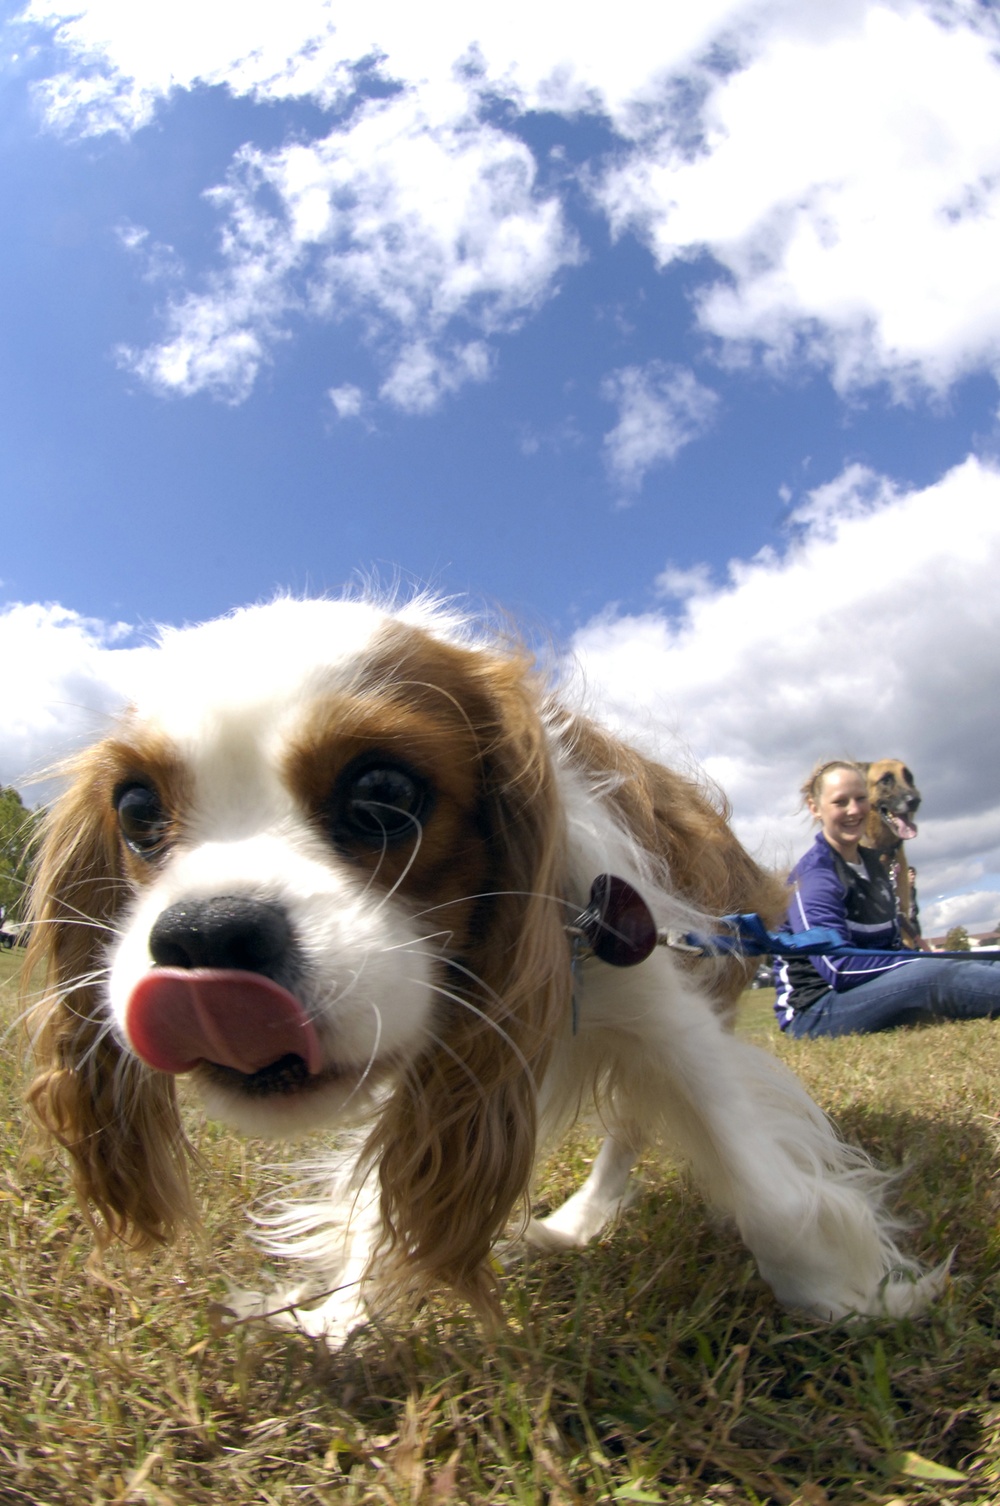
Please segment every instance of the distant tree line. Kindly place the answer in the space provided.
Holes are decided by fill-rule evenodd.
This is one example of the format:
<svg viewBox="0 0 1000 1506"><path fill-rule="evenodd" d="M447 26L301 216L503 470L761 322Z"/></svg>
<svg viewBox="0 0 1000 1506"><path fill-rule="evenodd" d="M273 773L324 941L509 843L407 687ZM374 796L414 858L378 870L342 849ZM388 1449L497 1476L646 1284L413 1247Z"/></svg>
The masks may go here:
<svg viewBox="0 0 1000 1506"><path fill-rule="evenodd" d="M23 919L28 889L28 880L32 851L39 830L42 814L41 809L31 810L26 808L18 792L11 787L0 787L0 903L4 908L6 919L13 921Z"/></svg>

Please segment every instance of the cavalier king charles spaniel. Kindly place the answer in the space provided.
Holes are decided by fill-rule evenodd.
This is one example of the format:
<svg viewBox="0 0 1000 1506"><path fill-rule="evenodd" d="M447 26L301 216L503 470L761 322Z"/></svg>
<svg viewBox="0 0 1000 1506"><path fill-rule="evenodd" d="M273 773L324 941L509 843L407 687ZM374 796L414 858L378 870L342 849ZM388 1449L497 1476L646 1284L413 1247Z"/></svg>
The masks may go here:
<svg viewBox="0 0 1000 1506"><path fill-rule="evenodd" d="M497 1308L496 1244L529 1197L537 1157L582 1111L595 1110L607 1137L582 1187L548 1218L521 1217L516 1233L543 1251L584 1247L626 1204L631 1166L648 1144L684 1155L710 1202L733 1220L780 1303L821 1317L920 1311L942 1284L899 1253L882 1199L884 1178L837 1134L789 1071L727 1028L748 970L741 962L704 962L660 948L628 970L580 947L579 919L597 875L614 875L640 893L660 928L686 929L727 912L756 911L772 922L785 907L784 889L741 848L717 803L694 781L632 750L552 691L527 650L429 601L277 600L192 629L164 631L135 702L103 741L73 761L69 788L50 813L34 889L33 958L47 973L35 1031L40 1070L29 1095L42 1122L71 1155L78 1192L102 1242L116 1236L139 1246L167 1239L193 1214L175 1080L188 1073L211 1115L257 1137L284 1137L325 1126L338 1131L322 1197L288 1202L274 1215L271 1246L306 1260L310 1274L293 1293L243 1296L243 1311L271 1315L339 1344L375 1311L444 1284L488 1314Z"/></svg>

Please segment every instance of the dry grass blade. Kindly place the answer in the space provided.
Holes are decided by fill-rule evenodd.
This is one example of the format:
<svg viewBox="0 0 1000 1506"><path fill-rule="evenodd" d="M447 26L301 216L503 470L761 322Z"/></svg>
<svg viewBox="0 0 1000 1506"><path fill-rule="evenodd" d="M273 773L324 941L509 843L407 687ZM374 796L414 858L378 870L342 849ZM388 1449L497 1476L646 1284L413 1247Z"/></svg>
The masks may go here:
<svg viewBox="0 0 1000 1506"><path fill-rule="evenodd" d="M227 1276L253 1281L257 1260L244 1227L243 1207L264 1185L256 1160L274 1162L274 1152L211 1129L201 1131L206 1229L200 1241L143 1261L115 1257L100 1274L88 1266L89 1249L58 1162L23 1144L22 1073L10 1047L2 1067L0 1190L2 1309L0 1356L0 1502L5 1506L175 1506L324 1503L536 1503L654 1501L673 1506L830 1506L834 1503L991 1503L1000 1498L1000 1337L997 1330L997 1083L1000 1079L1000 1028L978 1023L870 1039L776 1045L845 1130L883 1161L903 1165L900 1200L914 1217L913 1244L934 1260L957 1242L956 1279L938 1311L921 1323L802 1326L777 1309L733 1233L711 1226L682 1173L648 1165L643 1193L615 1233L581 1257L531 1259L509 1275L509 1328L501 1341L487 1345L465 1314L428 1306L413 1333L366 1333L334 1358L304 1339L250 1325L226 1330L211 1317ZM577 1178L594 1145L583 1135L550 1173L542 1191L555 1198ZM766 994L746 997L744 1029L770 1039ZM9 975L18 958L3 954L0 964Z"/></svg>

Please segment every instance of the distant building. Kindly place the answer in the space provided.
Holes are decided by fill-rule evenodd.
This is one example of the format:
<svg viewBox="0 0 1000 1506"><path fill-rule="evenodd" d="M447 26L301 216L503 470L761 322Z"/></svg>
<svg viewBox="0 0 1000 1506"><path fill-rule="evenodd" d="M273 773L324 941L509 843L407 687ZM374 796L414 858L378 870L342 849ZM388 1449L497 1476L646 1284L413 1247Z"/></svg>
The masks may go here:
<svg viewBox="0 0 1000 1506"><path fill-rule="evenodd" d="M981 948L1000 949L1000 931L994 929L984 933L968 933L970 945L970 950L976 950ZM926 938L933 952L946 950L946 933L932 937Z"/></svg>

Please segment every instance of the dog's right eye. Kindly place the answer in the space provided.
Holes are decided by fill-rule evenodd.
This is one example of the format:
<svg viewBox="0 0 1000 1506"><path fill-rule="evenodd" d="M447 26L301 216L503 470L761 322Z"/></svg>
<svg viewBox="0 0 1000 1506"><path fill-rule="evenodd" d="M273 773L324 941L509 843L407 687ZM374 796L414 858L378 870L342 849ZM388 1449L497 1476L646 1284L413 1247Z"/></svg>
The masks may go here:
<svg viewBox="0 0 1000 1506"><path fill-rule="evenodd" d="M155 789L148 785L131 783L115 792L115 805L120 829L127 846L140 857L152 857L163 847L168 827L168 819Z"/></svg>

